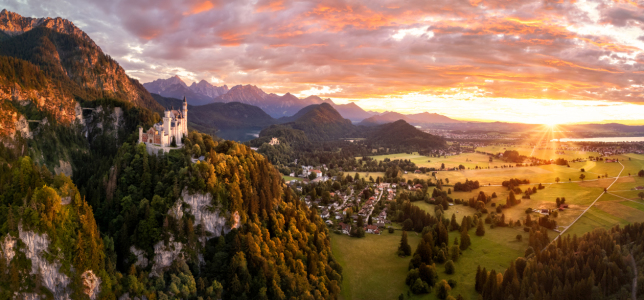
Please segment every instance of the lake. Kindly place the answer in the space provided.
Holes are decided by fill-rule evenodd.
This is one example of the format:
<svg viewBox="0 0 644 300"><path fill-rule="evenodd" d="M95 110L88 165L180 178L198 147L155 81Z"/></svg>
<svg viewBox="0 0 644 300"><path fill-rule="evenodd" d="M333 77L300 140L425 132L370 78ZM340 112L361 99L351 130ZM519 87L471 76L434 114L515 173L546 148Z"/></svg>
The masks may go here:
<svg viewBox="0 0 644 300"><path fill-rule="evenodd" d="M566 142L642 142L644 141L644 137L599 137L595 138L562 138L558 140L556 139L551 140L551 142L557 142L555 141Z"/></svg>
<svg viewBox="0 0 644 300"><path fill-rule="evenodd" d="M220 130L216 132L216 135L221 138L228 140L233 140L239 142L243 142L248 141L254 139L258 137L261 130L255 129L231 129L227 130Z"/></svg>

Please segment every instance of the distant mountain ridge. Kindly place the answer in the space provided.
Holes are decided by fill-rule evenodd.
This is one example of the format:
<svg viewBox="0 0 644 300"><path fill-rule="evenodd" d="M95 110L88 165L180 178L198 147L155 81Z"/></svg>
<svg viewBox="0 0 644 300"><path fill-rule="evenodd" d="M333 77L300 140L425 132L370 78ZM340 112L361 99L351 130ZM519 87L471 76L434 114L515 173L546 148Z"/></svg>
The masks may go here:
<svg viewBox="0 0 644 300"><path fill-rule="evenodd" d="M426 124L443 123L460 123L461 121L452 119L448 117L434 113L430 113L426 112L416 114L406 115L400 113L394 112L386 112L380 115L376 115L363 120L358 124L366 126L373 126L382 124L395 122L399 120L403 120L409 124L418 125Z"/></svg>
<svg viewBox="0 0 644 300"><path fill-rule="evenodd" d="M374 114L365 111L354 103L344 104L336 104L329 98L323 99L318 96L314 95L301 99L288 92L282 96L272 93L267 93L255 85L236 85L229 89L227 85L217 87L203 80L198 83L194 82L189 86L178 76L176 75L166 79L158 79L142 85L151 93L158 94L165 97L181 99L185 96L190 105L203 105L215 102L239 102L259 107L274 118L278 118L292 116L306 106L324 103L328 103L334 107L342 116L356 122L360 121L373 115Z"/></svg>
<svg viewBox="0 0 644 300"><path fill-rule="evenodd" d="M189 104L192 105L203 105L213 103L215 98L228 92L228 87L225 85L218 87L211 84L203 80L198 83L193 83L190 87L177 75L176 75L167 79L158 79L148 83L144 83L143 86L151 93L158 94L165 97L180 99L186 97Z"/></svg>

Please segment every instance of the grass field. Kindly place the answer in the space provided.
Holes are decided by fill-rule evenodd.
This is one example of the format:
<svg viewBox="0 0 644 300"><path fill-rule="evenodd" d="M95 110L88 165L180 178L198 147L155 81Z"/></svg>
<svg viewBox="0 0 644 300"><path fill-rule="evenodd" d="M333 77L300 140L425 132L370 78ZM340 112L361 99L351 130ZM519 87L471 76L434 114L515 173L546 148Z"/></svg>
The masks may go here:
<svg viewBox="0 0 644 300"><path fill-rule="evenodd" d="M632 190L637 186L644 186L644 178L632 176L644 167L644 155L629 154L616 156L623 163L586 162L570 163L570 167L551 165L509 168L493 168L503 164L502 161L489 163L486 155L469 153L445 158L433 158L410 154L397 154L374 156L375 159L409 159L419 166L438 167L444 162L447 168L462 164L468 168L491 165L491 169L455 171L440 171L435 178L428 174L405 174L406 179L449 179L449 183L444 189L451 188L455 182L477 179L484 186L471 192L452 192L451 198L468 200L482 191L489 195L495 192L498 197L491 202L503 205L510 192L499 184L511 178L528 179L532 183L522 189L542 183L546 187L514 207L502 210L508 220L525 220L527 208L556 208L555 199L564 196L569 208L560 212L556 220L560 226L568 226L601 195L598 201L566 231L566 235L571 234L581 235L597 228L610 228L616 225L622 226L633 222L644 221L644 202L636 195L642 191ZM393 235L386 232L379 236L368 235L364 238L358 239L342 235L331 235L332 248L335 256L343 267L342 299L396 299L401 292L407 297L408 288L404 283L410 258L401 258L395 255L402 232L396 231ZM529 236L521 227L513 228L508 227L491 229L487 224L485 237L475 236L473 228L470 232L472 245L456 263L456 273L452 275L444 274L444 264L438 265L439 279L455 279L458 285L451 292L452 297L461 294L467 299L477 299L478 295L474 292L475 274L477 266L504 271L511 261L524 254ZM564 155L555 154L553 150L538 150L533 153L531 147L514 146L521 154L544 158L585 158L598 154L586 152L568 152ZM455 214L459 223L465 215L475 214L475 210L467 206L455 205L445 211L446 217ZM434 206L421 201L413 204L434 215ZM408 299L436 299L435 291L427 295L413 295ZM409 243L414 250L420 237L412 232L409 236ZM503 146L478 149L495 153L505 151ZM384 174L376 172L360 172L361 177L376 177ZM605 176L616 177L622 169L622 163L625 168L617 182L614 178L596 178ZM582 167L586 178L582 183L579 178ZM459 233L450 232L450 244ZM523 242L516 241L517 233L523 236ZM606 195L601 193L615 181ZM550 238L554 238L557 234L551 231ZM540 216L532 212L532 219ZM562 181L555 184L556 176ZM495 209L488 203L488 210Z"/></svg>
<svg viewBox="0 0 644 300"><path fill-rule="evenodd" d="M287 182L292 180L296 180L301 181L303 180L303 178L287 176L286 175L282 175L282 178Z"/></svg>
<svg viewBox="0 0 644 300"><path fill-rule="evenodd" d="M408 288L404 283L408 269L408 265L411 257L400 258L396 254L402 232L397 230L393 235L386 232L379 235L373 235L367 234L365 238L352 238L345 235L331 234L331 241L334 256L343 267L342 299L346 300L357 299L397 299L398 295L402 293L406 295ZM519 228L500 228L490 229L486 226L486 235L480 238L474 234L474 229L470 230L472 246L463 252L456 264L456 273L451 275L444 274L444 264L436 264L439 279L453 279L458 282L457 287L450 293L455 296L460 294L469 299L476 299L477 295L474 289L474 279L476 271L478 265L499 271L505 270L513 259L522 255L527 247L527 234ZM421 237L414 232L408 232L408 242L414 250ZM413 296L409 299L436 299L435 292L427 295ZM458 231L450 232L450 244L458 235ZM522 234L525 238L520 242L516 240L516 234Z"/></svg>
<svg viewBox="0 0 644 300"><path fill-rule="evenodd" d="M343 268L342 299L347 300L372 299L396 299L400 293L406 292L405 280L408 269L410 257L402 258L395 255L403 232L398 230L391 234L385 232L380 235L367 234L364 238L353 238L345 235L331 234L330 237L334 256ZM409 232L408 237L409 243L414 250L421 237Z"/></svg>

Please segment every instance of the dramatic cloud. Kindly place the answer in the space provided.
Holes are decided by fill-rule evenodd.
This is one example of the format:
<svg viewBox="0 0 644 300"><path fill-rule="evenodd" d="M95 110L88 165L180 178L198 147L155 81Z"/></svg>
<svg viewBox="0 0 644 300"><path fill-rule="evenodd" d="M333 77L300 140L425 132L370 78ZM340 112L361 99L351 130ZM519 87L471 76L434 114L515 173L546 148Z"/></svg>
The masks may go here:
<svg viewBox="0 0 644 300"><path fill-rule="evenodd" d="M639 1L598 0L594 1L548 0L543 1L473 0L384 0L356 1L334 0L312 1L264 0L255 1L151 0L71 0L27 1L9 0L5 8L27 16L60 16L71 20L84 30L109 54L118 60L132 76L145 82L178 74L188 80L212 79L219 84L255 84L270 92L306 95L314 92L335 98L354 99L401 97L408 95L423 96L428 99L455 98L463 100L478 98L577 100L601 100L615 102L644 103L644 5Z"/></svg>

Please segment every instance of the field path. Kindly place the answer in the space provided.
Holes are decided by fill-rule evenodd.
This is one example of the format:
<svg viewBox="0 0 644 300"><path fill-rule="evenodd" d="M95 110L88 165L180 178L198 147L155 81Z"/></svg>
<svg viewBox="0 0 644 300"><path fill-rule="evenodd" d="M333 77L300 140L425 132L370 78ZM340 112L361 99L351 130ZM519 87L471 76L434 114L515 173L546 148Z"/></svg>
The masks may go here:
<svg viewBox="0 0 644 300"><path fill-rule="evenodd" d="M621 162L619 162L621 166L622 164L622 169L620 172L615 178L615 179L605 190L605 191L600 194L580 215L561 232L552 240L549 244L553 243L555 241L566 232L569 228L573 226L575 222L577 222L591 207L595 205L595 204L603 195L607 193L608 189L618 180L625 167Z"/></svg>

